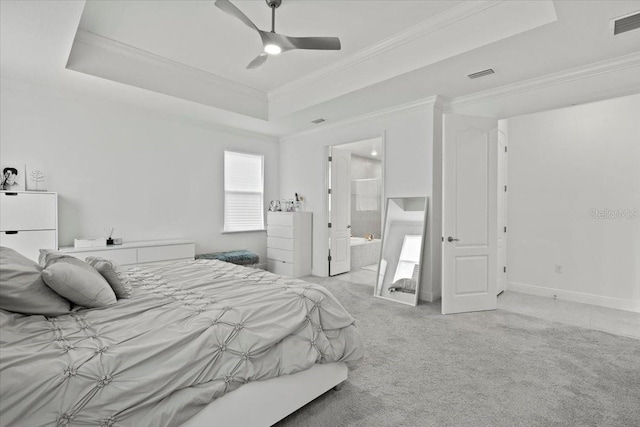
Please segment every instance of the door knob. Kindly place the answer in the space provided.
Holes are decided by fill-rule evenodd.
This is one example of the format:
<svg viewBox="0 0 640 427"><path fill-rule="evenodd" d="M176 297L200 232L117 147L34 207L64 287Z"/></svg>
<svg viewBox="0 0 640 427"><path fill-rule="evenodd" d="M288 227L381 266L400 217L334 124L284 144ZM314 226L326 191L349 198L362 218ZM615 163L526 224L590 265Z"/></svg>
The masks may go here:
<svg viewBox="0 0 640 427"><path fill-rule="evenodd" d="M449 241L447 242L459 241L459 239L456 239L451 236L449 236L447 240Z"/></svg>

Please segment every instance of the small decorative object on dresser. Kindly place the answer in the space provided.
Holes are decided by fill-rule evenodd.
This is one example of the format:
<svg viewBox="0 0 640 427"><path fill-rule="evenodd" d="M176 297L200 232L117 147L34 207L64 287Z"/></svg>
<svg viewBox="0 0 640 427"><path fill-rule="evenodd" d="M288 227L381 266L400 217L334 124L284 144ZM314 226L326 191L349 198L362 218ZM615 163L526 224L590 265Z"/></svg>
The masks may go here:
<svg viewBox="0 0 640 427"><path fill-rule="evenodd" d="M27 165L26 170L26 187L27 191L46 191L46 187L45 174L41 168L35 168L31 166Z"/></svg>
<svg viewBox="0 0 640 427"><path fill-rule="evenodd" d="M112 237L114 230L114 228L112 227L108 229L105 229L106 235L107 233L106 244L108 245L112 245L114 244L114 240Z"/></svg>
<svg viewBox="0 0 640 427"><path fill-rule="evenodd" d="M18 166L14 164L12 165L4 165L1 167L2 171L2 175L0 178L0 189L4 191L16 192L17 191L25 191L25 178L24 173L25 169L24 166Z"/></svg>
<svg viewBox="0 0 640 427"><path fill-rule="evenodd" d="M271 212L276 212L281 210L280 201L278 200L272 200L270 203L268 211Z"/></svg>
<svg viewBox="0 0 640 427"><path fill-rule="evenodd" d="M269 212L267 216L267 265L270 272L286 276L301 277L311 274L312 222L312 212Z"/></svg>

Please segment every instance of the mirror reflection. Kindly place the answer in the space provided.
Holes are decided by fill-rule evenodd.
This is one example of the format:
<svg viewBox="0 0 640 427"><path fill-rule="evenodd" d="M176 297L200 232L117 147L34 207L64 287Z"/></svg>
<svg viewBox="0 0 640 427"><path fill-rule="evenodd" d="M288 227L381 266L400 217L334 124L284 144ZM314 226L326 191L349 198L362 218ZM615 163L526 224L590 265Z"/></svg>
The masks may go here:
<svg viewBox="0 0 640 427"><path fill-rule="evenodd" d="M427 218L427 211L428 197L412 197L410 198L388 198L387 200L380 259L378 267L378 277L374 295L383 298L411 305L417 305L424 246L425 225Z"/></svg>

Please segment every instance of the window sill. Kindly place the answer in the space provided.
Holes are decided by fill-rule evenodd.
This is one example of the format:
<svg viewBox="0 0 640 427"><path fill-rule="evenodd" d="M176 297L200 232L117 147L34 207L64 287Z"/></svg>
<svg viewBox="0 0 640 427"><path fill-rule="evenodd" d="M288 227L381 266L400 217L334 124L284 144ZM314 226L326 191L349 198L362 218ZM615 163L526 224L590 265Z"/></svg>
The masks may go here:
<svg viewBox="0 0 640 427"><path fill-rule="evenodd" d="M264 229L259 229L243 230L231 231L227 231L225 230L221 231L221 234L231 234L242 233L261 232L265 232L267 231L266 228L262 228Z"/></svg>

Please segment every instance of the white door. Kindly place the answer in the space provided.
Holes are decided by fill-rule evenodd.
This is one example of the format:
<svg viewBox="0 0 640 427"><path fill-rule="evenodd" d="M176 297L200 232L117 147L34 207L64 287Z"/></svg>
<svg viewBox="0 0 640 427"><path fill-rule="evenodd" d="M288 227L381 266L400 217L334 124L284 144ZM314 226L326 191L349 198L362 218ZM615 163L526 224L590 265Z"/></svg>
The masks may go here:
<svg viewBox="0 0 640 427"><path fill-rule="evenodd" d="M331 147L330 183L330 195L329 199L330 219L330 229L329 227L330 245L329 276L332 276L350 271L350 212L351 208L350 173L351 152Z"/></svg>
<svg viewBox="0 0 640 427"><path fill-rule="evenodd" d="M443 216L442 305L443 314L496 309L497 304L497 241L496 237L497 215L497 119L446 114L444 119L443 152L444 161Z"/></svg>
<svg viewBox="0 0 640 427"><path fill-rule="evenodd" d="M506 290L507 279L506 254L507 246L506 242L507 224L506 218L507 190L507 136L500 128L497 135L498 139L498 166L497 209L497 287L496 291L498 295Z"/></svg>

